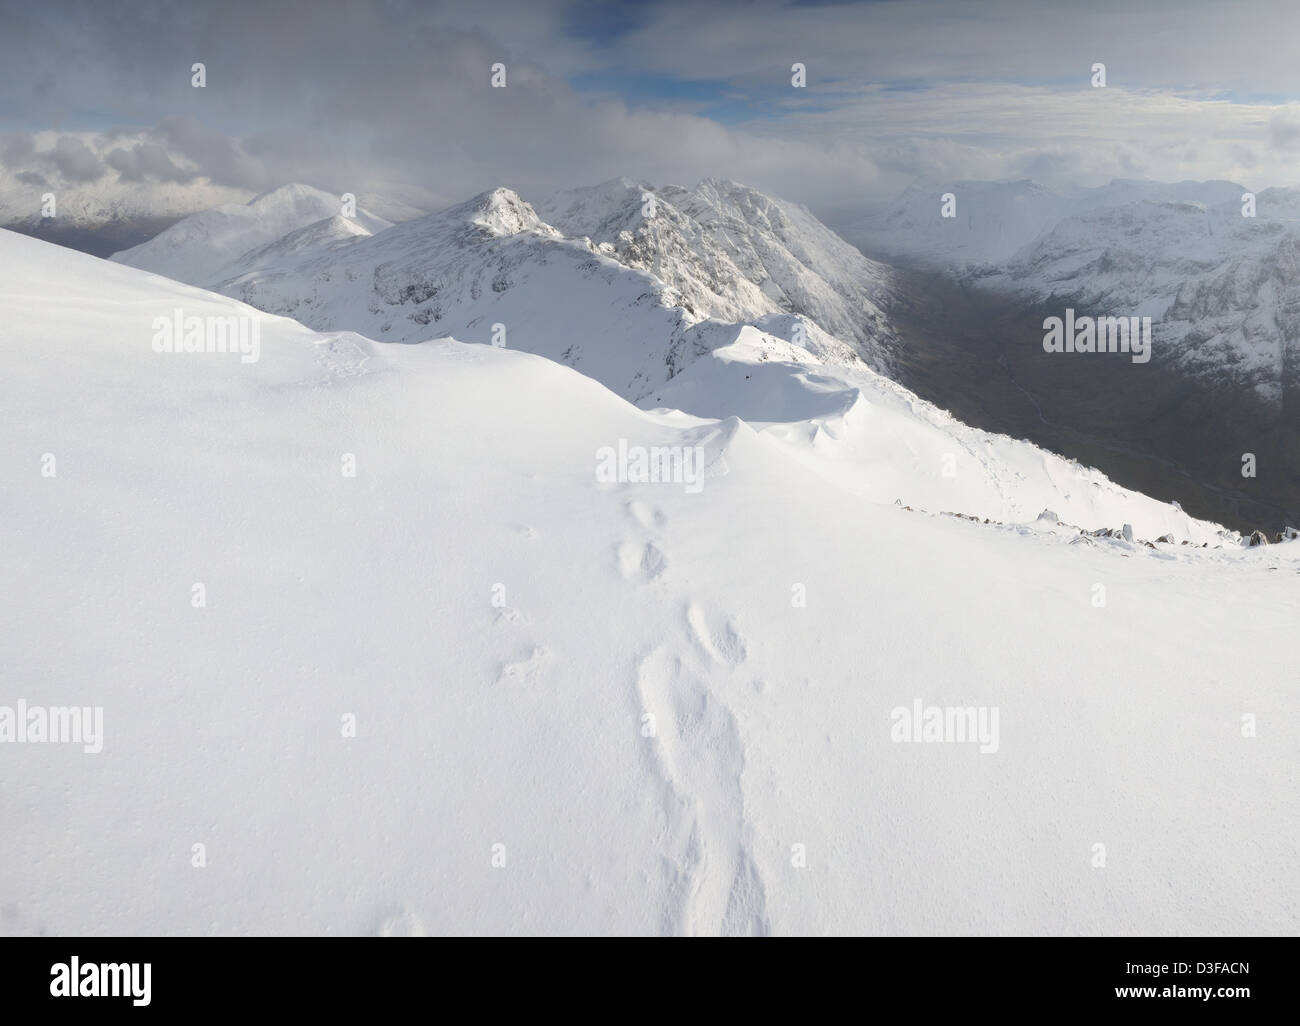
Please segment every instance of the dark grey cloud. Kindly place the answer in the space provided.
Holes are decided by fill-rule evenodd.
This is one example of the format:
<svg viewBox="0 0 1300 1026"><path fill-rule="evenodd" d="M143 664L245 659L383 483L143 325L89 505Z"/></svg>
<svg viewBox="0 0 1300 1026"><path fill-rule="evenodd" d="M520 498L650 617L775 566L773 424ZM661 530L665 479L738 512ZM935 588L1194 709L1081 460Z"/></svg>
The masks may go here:
<svg viewBox="0 0 1300 1026"><path fill-rule="evenodd" d="M108 171L102 159L82 141L74 137L65 136L58 139L53 149L41 155L66 181L77 183L94 181L100 178Z"/></svg>
<svg viewBox="0 0 1300 1026"><path fill-rule="evenodd" d="M690 77L742 80L759 69L784 70L795 60L807 63L810 80L916 84L933 81L1004 82L1050 85L1087 80L1093 62L1106 63L1110 84L1130 88L1166 88L1259 95L1295 94L1300 18L1293 0L1242 0L1229 4L1215 0L1092 0L1085 4L1042 3L1035 0L921 0L807 5L776 0L716 0L710 3L670 0L635 30L620 35L609 48L621 68Z"/></svg>
<svg viewBox="0 0 1300 1026"><path fill-rule="evenodd" d="M1276 148L1283 150L1293 150L1300 147L1300 118L1286 115L1278 115L1271 119L1269 126L1272 145Z"/></svg>
<svg viewBox="0 0 1300 1026"><path fill-rule="evenodd" d="M183 183L193 181L198 172L181 168L176 164L163 146L149 142L142 142L131 146L110 150L104 157L105 162L119 173L123 181L135 182L142 181L152 181Z"/></svg>
<svg viewBox="0 0 1300 1026"><path fill-rule="evenodd" d="M271 179L265 166L246 152L238 140L207 128L194 116L175 116L164 119L156 134L169 150L197 166L214 184L259 189L282 183Z"/></svg>
<svg viewBox="0 0 1300 1026"><path fill-rule="evenodd" d="M0 135L0 163L10 166L22 166L29 163L34 159L36 150L34 139L28 132L14 132Z"/></svg>

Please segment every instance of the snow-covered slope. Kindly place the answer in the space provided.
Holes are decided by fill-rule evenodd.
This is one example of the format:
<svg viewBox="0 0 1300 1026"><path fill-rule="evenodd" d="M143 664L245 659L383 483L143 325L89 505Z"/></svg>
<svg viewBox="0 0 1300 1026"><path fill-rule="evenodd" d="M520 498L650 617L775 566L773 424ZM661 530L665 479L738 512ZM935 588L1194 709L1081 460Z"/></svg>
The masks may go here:
<svg viewBox="0 0 1300 1026"><path fill-rule="evenodd" d="M207 283L232 261L309 227L316 226L316 235L340 236L341 205L339 197L305 185L293 183L263 194L244 204L233 204L206 210L182 219L148 242L113 255L111 260L193 284ZM361 230L353 234L375 234L391 227L391 223L358 207L353 223ZM296 244L288 241L279 252L288 257L303 248L301 236Z"/></svg>
<svg viewBox="0 0 1300 1026"><path fill-rule="evenodd" d="M0 231L1 578L23 586L0 589L2 705L102 707L102 752L72 744L0 743L14 787L0 789L0 928L21 934L458 933L1295 933L1299 824L1291 784L1300 732L1292 643L1300 546L1151 549L1054 527L982 525L871 501L836 478L834 432L864 424L905 449L943 426L895 393L846 401L806 363L803 392L752 349L765 343L753 329L673 382L733 395L737 415L721 420L637 409L592 380L528 354L450 341L387 347L349 333L321 334L192 288ZM260 317L262 357L153 351L153 321L179 308L196 317ZM602 481L597 453L622 445L703 448L703 487ZM915 704L983 708L989 743L900 743L900 715ZM774 426L744 421L743 381L779 394L759 404ZM905 458L887 487L910 478Z"/></svg>
<svg viewBox="0 0 1300 1026"><path fill-rule="evenodd" d="M308 255L316 256L330 253L361 238L370 237L375 233L357 220L336 214L306 225L268 243L243 253L210 275L216 281L276 268L288 261L302 260Z"/></svg>
<svg viewBox="0 0 1300 1026"><path fill-rule="evenodd" d="M751 327L727 329L733 340L716 348L655 394L657 404L716 419L736 417L763 431L765 439L848 492L882 503L896 501L930 512L954 512L1005 523L1033 524L1046 509L1070 525L1091 531L1130 523L1138 539L1172 538L1197 544L1237 544L1240 535L1188 516L1179 507L1118 486L1099 471L1017 440L969 427L898 384L869 370L823 364L779 336L783 325L772 320L767 334Z"/></svg>

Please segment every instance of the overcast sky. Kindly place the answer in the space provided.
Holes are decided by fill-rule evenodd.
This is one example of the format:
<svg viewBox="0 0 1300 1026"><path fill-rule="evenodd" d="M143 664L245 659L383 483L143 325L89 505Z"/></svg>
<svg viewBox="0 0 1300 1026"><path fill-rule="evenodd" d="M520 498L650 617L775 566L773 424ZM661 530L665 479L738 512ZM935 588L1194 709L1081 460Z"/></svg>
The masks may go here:
<svg viewBox="0 0 1300 1026"><path fill-rule="evenodd" d="M398 0L211 0L205 3L0 0L0 164L26 182L192 181L258 190L297 180L337 192L382 193L430 209L504 183L528 194L622 176L691 185L704 176L730 177L825 211L883 198L914 181L1033 178L1050 185L1103 183L1113 177L1234 180L1254 189L1300 183L1300 4L1253 2L1026 3L997 0L841 3L748 2L622 3L481 0L440 4ZM506 89L491 88L491 65L506 65ZM807 88L791 87L793 63L806 64ZM206 89L191 86L193 62L206 64ZM1106 64L1106 88L1091 86L1096 62Z"/></svg>

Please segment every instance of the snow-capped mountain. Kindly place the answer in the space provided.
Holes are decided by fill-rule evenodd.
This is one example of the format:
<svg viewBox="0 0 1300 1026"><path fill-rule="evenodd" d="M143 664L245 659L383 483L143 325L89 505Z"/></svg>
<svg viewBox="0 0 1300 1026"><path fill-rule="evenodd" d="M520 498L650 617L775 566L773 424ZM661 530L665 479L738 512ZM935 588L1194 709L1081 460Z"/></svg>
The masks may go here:
<svg viewBox="0 0 1300 1026"><path fill-rule="evenodd" d="M894 506L895 493L968 514L991 478L1022 509L1047 501L1063 521L1094 513L1143 537L1178 514L1026 445L964 429L865 369L831 367L753 327L700 322L736 335L675 375L663 400L726 415L639 409L593 380L526 353L446 340L387 346L345 331L320 332L187 285L0 231L0 470L5 480L0 576L25 586L0 589L2 705L100 707L101 752L64 744L5 745L5 757L40 769L0 792L0 822L24 824L0 848L0 928L16 934L362 934L1293 933L1293 910L1257 881L1292 881L1299 828L1288 789L1258 786L1288 771L1300 742L1291 641L1300 546L1237 547L1200 522L1174 522L1211 548L1088 537L1048 516L1014 528ZM259 359L214 351L157 351L157 324L179 310L204 322L256 323ZM602 454L628 448L701 453L696 484L601 475ZM897 733L917 706L981 710L981 736L943 745ZM531 245L553 236L500 195L460 228ZM1104 880L1088 862L1101 838L1113 855ZM518 273L505 242L494 252L504 281ZM1269 728L1242 740L1242 708Z"/></svg>
<svg viewBox="0 0 1300 1026"><path fill-rule="evenodd" d="M222 205L184 218L147 242L112 255L114 261L195 284L204 283L217 276L228 263L256 249L264 260L270 257L265 248L290 234L312 229L308 233L286 241L276 253L288 257L346 237L373 234L391 228L391 223L358 207L354 217L343 219L341 198L303 184L291 184L263 194L244 204ZM350 220L357 230L340 224L342 220Z"/></svg>
<svg viewBox="0 0 1300 1026"><path fill-rule="evenodd" d="M1243 240L1241 251L1228 257L1206 274L1185 284L1163 315L1163 329L1155 338L1168 337L1175 345L1179 360L1192 371L1227 376L1254 387L1255 392L1272 404L1279 404L1287 391L1294 393L1300 360L1300 232L1293 229L1280 234L1262 230L1255 239Z"/></svg>
<svg viewBox="0 0 1300 1026"><path fill-rule="evenodd" d="M215 289L262 309L289 316L317 330L352 330L387 342L418 342L449 335L472 342L495 342L567 363L628 397L641 398L704 349L691 329L698 322L664 295L668 288L648 273L625 268L584 241L568 239L539 218L532 207L510 190L497 189L433 215L400 224L373 238L359 240L326 254L314 254L262 269L231 266L232 275L212 284Z"/></svg>
<svg viewBox="0 0 1300 1026"><path fill-rule="evenodd" d="M819 222L805 207L771 198L754 189L727 180L707 179L691 191L675 186L656 188L617 178L600 186L562 191L537 204L538 214L570 238L592 238L599 250L629 267L647 270L673 289L675 302L689 312L727 321L750 321L768 314L797 313L808 315L829 334L862 346L874 367L885 367L896 341L881 305L891 292L891 269L867 258Z"/></svg>
<svg viewBox="0 0 1300 1026"><path fill-rule="evenodd" d="M291 316L319 330L353 330L384 341L413 342L448 333L469 341L493 341L567 363L631 399L643 400L722 338L715 324L784 325L799 346L832 363L888 368L896 340L881 308L889 289L889 269L863 257L801 209L732 183L707 181L692 192L673 187L656 191L618 179L602 186L560 194L544 204L556 226L510 189L496 189L441 212L401 224L374 237L303 251L292 238L214 265L207 236L178 223L169 238L114 258L212 288L273 313ZM223 257L247 241L247 233L221 248Z"/></svg>

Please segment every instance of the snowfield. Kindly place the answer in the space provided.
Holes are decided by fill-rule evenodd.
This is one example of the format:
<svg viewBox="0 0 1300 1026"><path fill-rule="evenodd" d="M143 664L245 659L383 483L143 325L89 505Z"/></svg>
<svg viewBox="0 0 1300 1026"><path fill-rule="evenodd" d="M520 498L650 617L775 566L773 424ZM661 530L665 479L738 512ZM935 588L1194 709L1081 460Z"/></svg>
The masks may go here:
<svg viewBox="0 0 1300 1026"><path fill-rule="evenodd" d="M0 743L0 931L19 934L1290 934L1300 925L1300 827L1296 799L1300 714L1294 659L1300 544L1244 549L1236 538L1030 445L969 429L859 364L820 361L817 326L796 346L793 316L766 312L758 325L698 321L706 344L680 372L637 389L612 389L645 365L620 336L578 335L601 318L577 316L572 341L598 353L601 382L539 355L427 335L396 346L343 330L319 332L188 285L0 231L0 468L1 704L103 707L103 752L57 743ZM153 321L180 309L192 316L258 318L260 360L219 352L155 353ZM597 452L621 446L701 451L702 485L599 481ZM917 704L980 710L996 739L898 742L900 718ZM1135 541L1098 538L1037 518L1045 507L1081 528L1133 526ZM603 256L593 270L617 297L637 272ZM350 254L404 231L402 225L344 245Z"/></svg>

